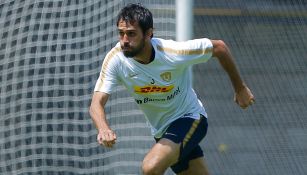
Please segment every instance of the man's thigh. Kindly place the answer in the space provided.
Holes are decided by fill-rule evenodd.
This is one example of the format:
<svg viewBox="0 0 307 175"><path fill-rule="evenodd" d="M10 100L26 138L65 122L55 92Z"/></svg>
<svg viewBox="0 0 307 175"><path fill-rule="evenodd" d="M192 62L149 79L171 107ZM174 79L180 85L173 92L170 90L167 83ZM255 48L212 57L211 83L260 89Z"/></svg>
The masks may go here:
<svg viewBox="0 0 307 175"><path fill-rule="evenodd" d="M189 165L189 161L196 158L203 157L203 153L199 145L200 140L206 135L207 126L207 122L206 118L202 116L200 120L196 120L191 118L181 118L173 122L166 131L160 139L156 139L157 142L145 157L143 164L143 168L150 169L154 167L160 172L164 172L167 168L171 166L172 170L177 173L181 172L188 169Z"/></svg>
<svg viewBox="0 0 307 175"><path fill-rule="evenodd" d="M201 116L199 120L194 119L190 118L181 118L173 122L166 131L161 138L165 138L171 140L175 143L179 143L180 145L180 149L178 158L176 163L172 164L171 168L175 173L179 173L188 169L189 167L189 161L200 157L203 157L203 152L200 146L199 147L199 142L205 137L207 130L208 125L207 120L205 117Z"/></svg>
<svg viewBox="0 0 307 175"><path fill-rule="evenodd" d="M144 159L143 162L143 167L151 169L153 168L162 173L169 167L175 163L177 162L179 156L180 148L180 144L175 143L171 140L162 138L157 142L147 154Z"/></svg>

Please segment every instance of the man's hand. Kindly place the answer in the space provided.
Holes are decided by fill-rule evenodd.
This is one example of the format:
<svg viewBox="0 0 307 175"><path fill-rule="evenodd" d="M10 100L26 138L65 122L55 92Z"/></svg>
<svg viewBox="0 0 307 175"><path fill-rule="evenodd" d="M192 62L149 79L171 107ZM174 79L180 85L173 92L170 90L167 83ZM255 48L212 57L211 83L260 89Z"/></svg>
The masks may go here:
<svg viewBox="0 0 307 175"><path fill-rule="evenodd" d="M97 139L98 143L110 148L114 145L117 138L115 133L110 129L104 130L105 129L100 129L98 132Z"/></svg>
<svg viewBox="0 0 307 175"><path fill-rule="evenodd" d="M235 93L234 100L241 108L245 109L249 106L253 104L255 101L254 97L250 90L247 86L244 85L243 88L236 92Z"/></svg>

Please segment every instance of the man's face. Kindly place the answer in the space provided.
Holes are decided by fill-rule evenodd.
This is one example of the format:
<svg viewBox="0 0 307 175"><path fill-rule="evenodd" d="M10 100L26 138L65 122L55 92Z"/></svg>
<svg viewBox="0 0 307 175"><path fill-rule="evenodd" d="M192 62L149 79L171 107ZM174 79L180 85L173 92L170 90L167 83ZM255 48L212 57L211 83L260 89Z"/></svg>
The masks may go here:
<svg viewBox="0 0 307 175"><path fill-rule="evenodd" d="M118 24L118 31L120 43L121 47L123 52L126 57L133 57L137 55L141 52L144 47L145 43L145 38L141 28L139 26L137 22L134 22L132 25L131 23L120 20Z"/></svg>

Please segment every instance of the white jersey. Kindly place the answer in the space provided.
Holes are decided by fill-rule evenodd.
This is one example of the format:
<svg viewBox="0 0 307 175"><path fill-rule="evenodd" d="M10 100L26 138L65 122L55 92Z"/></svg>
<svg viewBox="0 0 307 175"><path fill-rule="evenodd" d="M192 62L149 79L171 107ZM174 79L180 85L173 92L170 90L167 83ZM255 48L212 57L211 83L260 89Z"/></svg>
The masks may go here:
<svg viewBox="0 0 307 175"><path fill-rule="evenodd" d="M110 94L117 84L123 84L134 98L139 107L145 114L145 116L151 127L152 133L155 137L159 138L172 121L182 117L190 117L198 119L201 113L204 117L208 117L202 104L198 99L192 87L191 73L190 69L191 65L207 61L212 55L213 46L209 39L197 39L184 42L178 42L171 40L165 40L157 38L152 38L151 42L155 52L154 60L148 64L142 64L131 58L125 57L121 50L119 43L107 54L103 62L102 69L94 90Z"/></svg>

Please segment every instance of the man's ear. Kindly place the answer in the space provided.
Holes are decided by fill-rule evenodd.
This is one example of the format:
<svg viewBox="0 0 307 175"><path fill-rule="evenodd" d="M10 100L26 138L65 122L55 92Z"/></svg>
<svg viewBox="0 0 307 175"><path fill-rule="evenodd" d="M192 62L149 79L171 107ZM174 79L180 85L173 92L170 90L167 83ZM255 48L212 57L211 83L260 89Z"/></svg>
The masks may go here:
<svg viewBox="0 0 307 175"><path fill-rule="evenodd" d="M145 34L147 39L151 39L153 35L153 29L151 28L149 28L146 32Z"/></svg>

